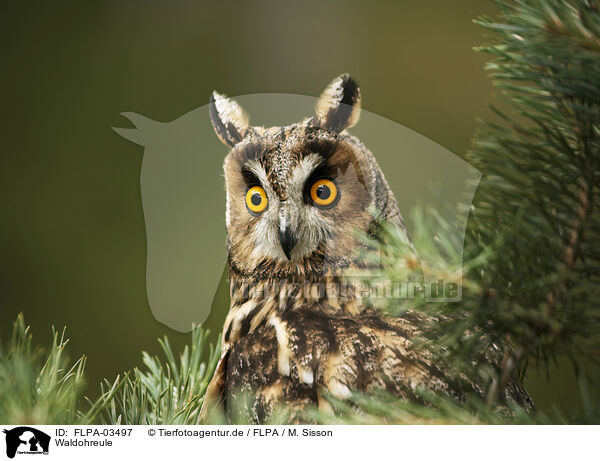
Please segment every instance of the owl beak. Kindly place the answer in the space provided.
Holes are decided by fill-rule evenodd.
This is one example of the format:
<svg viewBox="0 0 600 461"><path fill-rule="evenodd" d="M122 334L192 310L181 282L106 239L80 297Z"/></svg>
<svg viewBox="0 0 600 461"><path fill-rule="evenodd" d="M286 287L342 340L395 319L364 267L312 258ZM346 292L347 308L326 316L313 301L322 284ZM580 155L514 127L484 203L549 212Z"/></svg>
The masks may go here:
<svg viewBox="0 0 600 461"><path fill-rule="evenodd" d="M288 260L291 260L291 252L297 242L297 240L293 234L288 224L288 220L286 215L282 212L280 216L279 225L279 238L282 249Z"/></svg>

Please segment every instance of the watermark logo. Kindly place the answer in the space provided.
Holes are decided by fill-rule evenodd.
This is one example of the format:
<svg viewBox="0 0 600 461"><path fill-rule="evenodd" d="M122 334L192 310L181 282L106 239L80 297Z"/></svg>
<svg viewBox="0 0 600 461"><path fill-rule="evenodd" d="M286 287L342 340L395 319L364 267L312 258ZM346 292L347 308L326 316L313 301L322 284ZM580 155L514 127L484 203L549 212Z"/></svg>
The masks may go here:
<svg viewBox="0 0 600 461"><path fill-rule="evenodd" d="M47 455L49 452L49 448L51 437L38 429L25 426L21 426L8 430L4 430L6 443L6 453L9 458L14 458L16 454L30 454L28 455L42 454Z"/></svg>
<svg viewBox="0 0 600 461"><path fill-rule="evenodd" d="M144 148L140 180L147 241L146 288L150 307L156 319L177 331L188 332L192 323L202 324L209 316L216 300L215 293L229 291L221 286L229 282L224 272L227 262L226 237L226 197L224 184L223 163L228 151L215 134L210 118L208 103L170 122L159 122L135 113L123 114L135 127L114 128L117 133ZM406 224L408 234L413 240L416 256L424 253L412 231L410 220L411 211L420 204L437 207L441 196L449 226L433 230L434 239L442 235L462 247L470 206L481 174L461 158L429 139L395 122L362 109L359 122L349 130L374 156L392 190ZM318 98L289 94L254 94L234 97L236 101L252 115L253 126L286 128L313 113ZM439 272L424 270L423 280L402 280L406 285L381 284L369 287L369 296L377 298L400 295L405 298L425 296L428 301L457 301L461 299L462 248L447 266L453 268L446 281L439 283ZM279 236L270 225L271 213L279 203L267 188L265 196L273 207L265 210L262 221L264 237L258 250L278 258ZM335 175L342 201L349 187L356 191L369 169L351 162L352 167ZM310 249L313 242L308 238L317 234L305 218L303 235L296 235L296 253L303 247ZM323 252L322 266L329 266L333 259L340 257L341 246L332 245ZM370 267L359 271L358 276L378 275L379 261L371 261ZM284 214L289 228L300 219L292 213ZM337 232L344 229L334 228L324 231ZM342 294L346 286L336 287ZM259 166L266 159L257 158ZM261 176L261 171L257 166L255 173ZM303 174L301 164L297 175ZM272 215L273 222L281 217Z"/></svg>

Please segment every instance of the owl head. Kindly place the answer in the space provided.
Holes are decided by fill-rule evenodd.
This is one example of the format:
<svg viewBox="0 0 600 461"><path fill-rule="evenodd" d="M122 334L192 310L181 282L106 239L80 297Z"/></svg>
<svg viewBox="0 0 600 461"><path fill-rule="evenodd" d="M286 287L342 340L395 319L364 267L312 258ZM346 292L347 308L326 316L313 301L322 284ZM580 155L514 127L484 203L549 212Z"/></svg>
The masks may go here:
<svg viewBox="0 0 600 461"><path fill-rule="evenodd" d="M247 115L236 101L214 92L210 104L210 116L216 134L230 150L224 161L226 188L226 222L230 270L242 275L257 277L298 277L317 276L349 265L360 244L359 233L373 230L381 219L401 220L396 202L373 155L358 139L346 131L359 121L361 106L361 92L355 81L346 73L332 81L322 93L315 107L315 115L293 125L272 127L251 126Z"/></svg>

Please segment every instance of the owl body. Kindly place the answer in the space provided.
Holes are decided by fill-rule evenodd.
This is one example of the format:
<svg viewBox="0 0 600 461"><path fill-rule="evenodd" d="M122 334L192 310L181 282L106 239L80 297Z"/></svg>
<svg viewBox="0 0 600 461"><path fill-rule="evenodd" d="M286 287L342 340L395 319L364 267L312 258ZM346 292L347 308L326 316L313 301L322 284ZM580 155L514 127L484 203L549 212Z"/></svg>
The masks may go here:
<svg viewBox="0 0 600 461"><path fill-rule="evenodd" d="M422 387L458 395L458 391L424 353L409 347L417 328L414 314L408 313L401 317L391 317L373 307L365 299L360 279L347 276L359 270L369 270L370 262L356 257L366 245L360 234L377 238L377 231L383 221L392 222L406 233L397 203L372 153L356 138L345 131L358 121L360 110L360 89L347 74L332 81L319 98L314 116L294 125L268 128L250 126L246 115L236 102L215 93L210 104L211 119L217 135L231 149L224 162L227 198L226 217L231 306L223 328L221 360L207 391L205 408L217 402L223 405L228 414L241 411L245 418L257 423L266 421L277 406L284 405L297 419L308 405L330 410L325 395L346 399L355 391L369 393L382 388L406 399L418 398L416 390Z"/></svg>

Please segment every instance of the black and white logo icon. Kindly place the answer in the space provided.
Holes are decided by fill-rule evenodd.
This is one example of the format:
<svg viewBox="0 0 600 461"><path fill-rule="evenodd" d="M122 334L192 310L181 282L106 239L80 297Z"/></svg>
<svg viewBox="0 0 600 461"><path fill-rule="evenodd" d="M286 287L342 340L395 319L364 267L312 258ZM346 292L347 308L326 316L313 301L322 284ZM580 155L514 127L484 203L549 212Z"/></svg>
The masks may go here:
<svg viewBox="0 0 600 461"><path fill-rule="evenodd" d="M6 453L9 458L14 458L16 454L48 454L51 437L45 433L37 429L25 426L21 426L8 430L2 430L6 435Z"/></svg>

